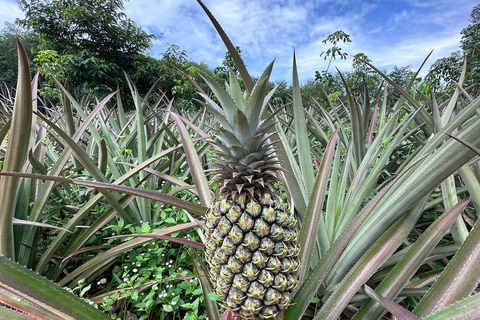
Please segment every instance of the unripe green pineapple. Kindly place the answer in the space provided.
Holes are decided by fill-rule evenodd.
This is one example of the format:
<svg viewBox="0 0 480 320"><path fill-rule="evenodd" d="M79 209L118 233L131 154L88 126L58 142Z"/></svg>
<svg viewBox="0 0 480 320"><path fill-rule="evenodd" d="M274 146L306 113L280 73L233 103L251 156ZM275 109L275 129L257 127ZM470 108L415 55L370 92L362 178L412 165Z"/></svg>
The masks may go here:
<svg viewBox="0 0 480 320"><path fill-rule="evenodd" d="M228 92L210 79L206 79L218 99L220 106L206 96L207 107L219 120L221 125L217 138L218 156L216 160L213 181L220 183L219 199L213 202L207 216L205 225L206 245L206 259L209 265L209 274L217 295L221 298L221 305L245 318L273 318L279 312L287 307L291 300L291 292L297 287L298 256L300 251L297 241L296 219L276 187L278 179L279 168L268 141L272 124L271 117L266 116L267 103L271 95L267 93L268 79L272 69L273 62L266 70L248 97L243 93L235 76L231 74Z"/></svg>

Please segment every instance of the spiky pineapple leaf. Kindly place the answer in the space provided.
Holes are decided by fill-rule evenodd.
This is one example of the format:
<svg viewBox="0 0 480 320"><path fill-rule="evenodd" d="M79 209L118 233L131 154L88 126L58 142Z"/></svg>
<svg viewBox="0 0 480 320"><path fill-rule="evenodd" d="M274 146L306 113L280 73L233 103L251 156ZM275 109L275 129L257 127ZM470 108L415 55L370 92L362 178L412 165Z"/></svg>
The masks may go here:
<svg viewBox="0 0 480 320"><path fill-rule="evenodd" d="M18 320L29 320L36 319L24 313L19 312L5 307L0 307L0 317L1 319Z"/></svg>
<svg viewBox="0 0 480 320"><path fill-rule="evenodd" d="M300 267L299 275L300 283L302 283L306 276L310 268L310 262L315 243L319 234L321 238L320 242L327 242L321 247L324 251L322 254L326 252L329 246L329 241L326 230L322 212L324 200L330 173L331 166L335 152L335 147L338 134L336 130L327 145L314 186L314 191L310 197L306 213L299 236L299 243L301 250L299 258L302 263Z"/></svg>
<svg viewBox="0 0 480 320"><path fill-rule="evenodd" d="M83 264L69 274L58 283L63 286L73 281L88 277L92 271L98 269L114 260L127 251L140 246L152 240L152 238L137 238L127 241L108 250ZM193 222L184 223L153 232L152 233L153 235L164 236L180 231L202 226L202 221L195 221Z"/></svg>
<svg viewBox="0 0 480 320"><path fill-rule="evenodd" d="M241 143L240 146L243 146L246 141L251 137L249 126L249 122L247 117L244 112L240 111L242 110L237 109L234 114L232 126L234 131L233 132L235 136L239 141Z"/></svg>
<svg viewBox="0 0 480 320"><path fill-rule="evenodd" d="M168 240L168 241L177 243L204 250L205 246L203 243L196 241L180 238L161 235L157 235L153 233L149 233L151 234L130 234L107 237L104 239L122 238L129 237L133 237L157 239Z"/></svg>
<svg viewBox="0 0 480 320"><path fill-rule="evenodd" d="M298 148L298 157L303 179L299 182L305 186L306 194L309 197L315 182L315 174L313 170L310 148L310 141L309 139L306 121L306 117L304 112L296 63L295 51L293 57L293 78L292 82L293 92L293 109L295 133L295 137Z"/></svg>
<svg viewBox="0 0 480 320"><path fill-rule="evenodd" d="M256 130L265 110L267 91L267 87L269 83L269 78L273 68L274 61L272 61L267 67L262 75L256 83L254 88L249 97L248 100L245 111L245 115L249 121L251 135Z"/></svg>
<svg viewBox="0 0 480 320"><path fill-rule="evenodd" d="M403 216L381 236L379 240L366 252L344 278L319 311L314 318L314 320L336 320L340 315L351 299L376 270L393 254L398 247L407 237L417 221L418 218L423 211L426 200L419 203L409 212Z"/></svg>
<svg viewBox="0 0 480 320"><path fill-rule="evenodd" d="M201 76L208 85L218 100L222 110L228 123L231 125L233 124L233 120L234 114L237 108L237 106L234 101L230 95L217 81L207 74L202 74ZM210 99L205 101L210 103Z"/></svg>
<svg viewBox="0 0 480 320"><path fill-rule="evenodd" d="M452 320L478 319L480 319L480 294L476 293L469 297L462 300L456 302L442 309L421 319L423 320L443 320L447 319Z"/></svg>
<svg viewBox="0 0 480 320"><path fill-rule="evenodd" d="M17 37L18 69L18 76L17 87L10 129L10 136L3 166L3 171L22 171L27 158L30 141L30 137L32 125L33 110L32 99L32 89L30 79L30 72L26 52ZM15 255L14 248L12 219L15 215L15 209L17 202L17 194L21 179L20 177L0 177L0 254L13 259Z"/></svg>
<svg viewBox="0 0 480 320"><path fill-rule="evenodd" d="M64 319L66 320L109 319L111 318L91 306L79 298L68 292L56 284L16 263L2 256L0 259L0 285L2 289L0 293L0 301L12 307L35 316L39 319Z"/></svg>
<svg viewBox="0 0 480 320"><path fill-rule="evenodd" d="M404 287L407 282L415 273L448 230L470 201L470 199L465 199L446 212L431 224L404 256L395 266L383 281L379 284L375 290L380 295L390 299L394 299ZM356 314L353 319L357 320L362 319L378 319L383 313L381 308L371 300L365 302Z"/></svg>
<svg viewBox="0 0 480 320"><path fill-rule="evenodd" d="M366 294L371 298L381 305L399 319L406 320L421 320L419 318L392 300L389 299L382 296L366 285L364 285L363 289ZM374 318L367 318L370 319L376 319Z"/></svg>
<svg viewBox="0 0 480 320"><path fill-rule="evenodd" d="M206 211L206 207L170 196L166 194L150 190L136 188L132 187L99 182L65 178L62 177L45 175L14 172L0 172L0 175L7 176L13 176L37 179L54 181L63 183L67 183L85 186L94 188L101 190L113 191L132 195L139 196L175 206L197 215L203 215Z"/></svg>
<svg viewBox="0 0 480 320"><path fill-rule="evenodd" d="M244 93L243 93L239 82L235 74L232 70L230 70L229 75L229 87L230 95L232 99L237 107L238 108L244 112L245 112L246 107L246 103Z"/></svg>
<svg viewBox="0 0 480 320"><path fill-rule="evenodd" d="M40 227L48 228L52 229L65 231L70 233L70 231L64 228L44 223L36 222L32 221L13 218L13 224L16 225L28 225Z"/></svg>
<svg viewBox="0 0 480 320"><path fill-rule="evenodd" d="M188 132L180 116L173 112L171 112L172 117L175 119L180 135L188 162L196 188L203 206L207 207L211 204L212 198L205 174L197 152Z"/></svg>
<svg viewBox="0 0 480 320"><path fill-rule="evenodd" d="M252 79L248 72L242 59L239 54L221 26L213 15L203 3L201 0L197 0L197 1L205 12L211 21L218 33L222 39L227 49L235 63L236 66L246 86L248 92L251 92L253 90L254 84Z"/></svg>

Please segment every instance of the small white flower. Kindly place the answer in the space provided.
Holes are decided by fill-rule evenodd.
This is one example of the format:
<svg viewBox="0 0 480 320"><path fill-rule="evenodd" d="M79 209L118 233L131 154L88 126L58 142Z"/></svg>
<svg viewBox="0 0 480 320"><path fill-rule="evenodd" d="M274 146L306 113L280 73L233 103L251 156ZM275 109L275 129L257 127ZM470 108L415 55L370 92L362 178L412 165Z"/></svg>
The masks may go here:
<svg viewBox="0 0 480 320"><path fill-rule="evenodd" d="M134 273L138 272L138 269L134 268L133 271Z"/></svg>
<svg viewBox="0 0 480 320"><path fill-rule="evenodd" d="M175 301L171 301L171 305L176 305L177 302Z"/></svg>

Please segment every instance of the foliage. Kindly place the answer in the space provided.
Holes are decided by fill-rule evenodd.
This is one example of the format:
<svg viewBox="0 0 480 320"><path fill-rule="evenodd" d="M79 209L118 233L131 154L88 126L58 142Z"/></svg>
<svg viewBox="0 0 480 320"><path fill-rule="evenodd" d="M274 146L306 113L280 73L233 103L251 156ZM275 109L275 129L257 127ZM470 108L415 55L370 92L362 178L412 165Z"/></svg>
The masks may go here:
<svg viewBox="0 0 480 320"><path fill-rule="evenodd" d="M325 72L328 72L332 60L337 59L337 55L341 60L346 59L348 54L346 52L342 52L342 48L337 45L341 42L346 43L351 42L350 36L341 30L339 30L329 35L326 39L322 40L322 43L331 43L332 47L325 51L320 54L320 56L324 55L324 60L330 57L329 62Z"/></svg>
<svg viewBox="0 0 480 320"><path fill-rule="evenodd" d="M472 82L477 83L480 79L478 75L480 66L480 46L479 48L480 40L480 5L477 5L472 9L470 21L469 25L461 31L462 38L461 39L461 48L466 56L469 67L469 71L473 77Z"/></svg>
<svg viewBox="0 0 480 320"><path fill-rule="evenodd" d="M62 1L55 0L51 1L34 0L30 1L23 0L20 7L25 13L25 18L18 21L21 25L33 29L40 37L43 48L71 54L85 50L98 57L122 66L122 60L132 54L142 52L151 47L151 39L155 37L146 33L122 12L124 0L96 0L82 1L80 6L77 1L72 0Z"/></svg>
<svg viewBox="0 0 480 320"><path fill-rule="evenodd" d="M436 90L445 86L448 87L449 92L453 92L457 86L452 82L459 78L465 58L467 65L467 72L464 86L475 85L480 81L478 74L480 66L480 4L472 9L470 21L469 25L464 28L461 32L461 48L463 52L459 51L453 52L447 57L440 58L431 66L427 75L425 81L431 83ZM478 92L478 87L475 92Z"/></svg>
<svg viewBox="0 0 480 320"><path fill-rule="evenodd" d="M432 84L435 88L440 88L443 86L450 85L450 91L455 89L456 85L450 81L456 79L460 77L463 60L462 55L460 51L455 51L450 56L441 58L436 61L432 64L426 77L425 76L425 81Z"/></svg>
<svg viewBox="0 0 480 320"><path fill-rule="evenodd" d="M205 319L203 306L203 296L188 251L178 245L165 240L153 240L124 254L116 265L98 281L92 290L98 292L90 298L104 310L116 318L124 319L129 314L135 314L140 319ZM111 235L146 234L170 226L189 221L186 213L178 215L175 211L166 209L161 212L162 220L154 224L155 230L145 221L140 227L125 223L123 219L119 219L118 222L109 224L97 237L98 241L102 242L104 237L109 235L109 231L112 231ZM182 237L198 240L198 235L188 233ZM180 233L172 236L183 236ZM113 244L114 238L108 241Z"/></svg>
<svg viewBox="0 0 480 320"><path fill-rule="evenodd" d="M38 37L35 33L24 30L12 24L6 24L4 28L0 32L0 81L4 82L7 86L12 88L15 87L17 79L17 72L18 66L17 66L16 43L16 37L18 37L25 48L29 61L33 60L32 50L39 45L39 41Z"/></svg>
<svg viewBox="0 0 480 320"><path fill-rule="evenodd" d="M229 78L229 74L230 70L233 71L236 76L239 77L239 73L231 54L227 51L225 55L223 62L222 60L222 65L217 67L213 70L213 74L224 81L227 81ZM241 58L242 51L240 47L236 45L235 49L236 51L239 55Z"/></svg>
<svg viewBox="0 0 480 320"><path fill-rule="evenodd" d="M84 86L88 90L96 89L105 92L105 87L114 90L123 79L123 70L130 72L133 68L136 56L151 47L151 40L155 37L146 33L122 12L124 0L96 0L82 1L80 6L76 0L61 1L57 0L52 1L36 0L28 1L24 0L19 3L21 8L25 13L25 18L17 21L22 26L30 29L40 36L40 44L37 51L52 50L58 54L57 60L51 62L55 64L55 68L49 72L63 82L67 79L73 87ZM37 59L37 65L42 73L46 76L46 69L52 66Z"/></svg>
<svg viewBox="0 0 480 320"><path fill-rule="evenodd" d="M357 66L364 76L356 79L374 80L375 86L357 82L349 73L331 74L331 82L310 81L301 87L295 76L291 88L285 85L272 108L276 122L270 141L283 168L282 178L285 192L302 227L299 238L302 244L301 284L284 318L347 319L347 312L356 312L354 319L381 319L388 311L400 319L474 319L480 317L478 300L480 229L473 227L478 220L480 124L478 113L480 99L474 86L462 86L475 80L463 72L454 79L460 86L436 88L436 94L425 97L429 89L409 67L395 69L388 75L367 63ZM183 72L170 74L176 95L185 94L185 100L190 102L193 87L207 97L205 86L191 84L189 78L196 78L198 69L208 72L207 67L189 62L182 50L165 55L165 64L143 56L136 61L140 73L135 81L128 77L129 96L136 111L126 115L119 94L113 91L93 104L86 99L78 100L59 82L54 82L61 94L59 108L51 110L36 97L40 87L37 78L30 82L26 53L21 50L21 71L15 100L3 94L0 100L0 151L1 175L0 250L20 263L90 299L109 296L96 302L115 314L135 310L142 316L153 315L154 305L168 316L190 314L193 318L221 319L203 263L197 250L203 249L202 217L211 196L205 176L215 151L208 150L218 120L200 108L196 111L179 108L173 113L175 103L154 87L143 93L134 83L144 78L149 85L156 82L155 77L147 78L148 73L177 64ZM29 308L31 314L42 318L47 305L50 312L83 310L85 319L99 312L56 286L38 285L45 293L30 294L33 281L44 281L19 265L1 260L0 283L17 285L16 292L27 293L20 299L11 292L2 292L2 301L26 301L23 305L14 304L15 309ZM248 92L252 92L254 82L243 65L238 63L238 51L229 51ZM45 51L38 57L52 70L65 54ZM150 284L158 268L162 268L162 281L169 277L197 276L190 287L190 278ZM173 253L191 254L169 268ZM12 311L0 307L1 317L11 318ZM42 106L48 109L46 116L32 111ZM125 239L105 239L113 232ZM37 304L41 297L49 299L39 308ZM201 310L195 315L196 302Z"/></svg>

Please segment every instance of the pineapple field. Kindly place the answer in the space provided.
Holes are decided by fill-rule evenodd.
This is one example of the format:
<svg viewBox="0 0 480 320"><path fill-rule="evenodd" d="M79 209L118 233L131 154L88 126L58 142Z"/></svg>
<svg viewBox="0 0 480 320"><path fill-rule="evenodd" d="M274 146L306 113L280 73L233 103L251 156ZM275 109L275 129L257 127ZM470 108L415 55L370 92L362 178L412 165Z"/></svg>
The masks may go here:
<svg viewBox="0 0 480 320"><path fill-rule="evenodd" d="M136 56L136 63L121 65L122 59L103 65L99 55L87 62L99 67L90 79L86 71L66 68L75 56L62 60L52 51L38 51L33 64L25 36L15 39L18 69L14 88L3 77L0 86L0 319L260 320L415 319L435 320L480 319L480 101L475 60L467 54L457 59L458 78L438 81L443 59L423 74L423 63L415 71L391 73L379 69L363 54L355 55L353 72L332 71L316 72L316 79L300 84L296 53L292 51L292 78L287 83L270 81L275 61L267 65L259 77L252 77L240 53L217 19L201 1L197 1L228 51L222 68L214 72L204 65L187 61L183 52L173 45L162 63L152 65L147 57ZM115 62L121 71L121 79L108 77ZM349 42L348 35L340 32L332 35ZM160 69L165 76L151 78Z"/></svg>

